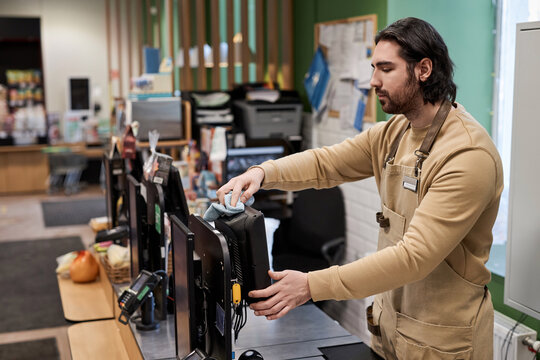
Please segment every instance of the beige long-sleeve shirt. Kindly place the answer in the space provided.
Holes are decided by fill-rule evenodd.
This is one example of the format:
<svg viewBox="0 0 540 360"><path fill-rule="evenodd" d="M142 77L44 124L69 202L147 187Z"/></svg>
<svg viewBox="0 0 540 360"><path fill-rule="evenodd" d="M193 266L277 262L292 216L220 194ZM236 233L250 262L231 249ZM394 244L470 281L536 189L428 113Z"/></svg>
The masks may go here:
<svg viewBox="0 0 540 360"><path fill-rule="evenodd" d="M472 283L484 285L490 281L490 273L485 267L492 242L492 228L496 218L503 185L502 164L498 153L489 135L483 128L462 106L452 109L435 142L428 158L424 161L419 189L419 204L413 217L407 220L403 239L396 244L348 264L308 273L308 280L313 300L362 298L393 289L424 278L444 260L461 276ZM354 137L332 146L310 150L273 161L268 161L260 165L266 174L261 187L268 189L298 190L308 188L325 188L374 176L380 192L380 182L384 161L394 140L409 121L402 115L398 115ZM410 128L401 140L394 163L413 167L416 160L414 150L419 148L427 131L427 128ZM391 209L393 204L384 204Z"/></svg>

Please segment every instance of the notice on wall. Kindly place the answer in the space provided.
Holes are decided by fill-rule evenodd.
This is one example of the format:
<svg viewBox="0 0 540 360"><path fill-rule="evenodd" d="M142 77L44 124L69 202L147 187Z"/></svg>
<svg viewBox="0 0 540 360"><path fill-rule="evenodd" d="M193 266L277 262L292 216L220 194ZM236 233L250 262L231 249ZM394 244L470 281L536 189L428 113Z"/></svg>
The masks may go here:
<svg viewBox="0 0 540 360"><path fill-rule="evenodd" d="M356 129L361 132L364 115L368 101L368 94L372 72L371 60L374 44L374 21L369 17L362 17L320 24L318 28L318 45L324 48L330 74L330 80L322 102L326 105L324 113L317 113L317 119L321 120L327 117L339 119L342 129Z"/></svg>

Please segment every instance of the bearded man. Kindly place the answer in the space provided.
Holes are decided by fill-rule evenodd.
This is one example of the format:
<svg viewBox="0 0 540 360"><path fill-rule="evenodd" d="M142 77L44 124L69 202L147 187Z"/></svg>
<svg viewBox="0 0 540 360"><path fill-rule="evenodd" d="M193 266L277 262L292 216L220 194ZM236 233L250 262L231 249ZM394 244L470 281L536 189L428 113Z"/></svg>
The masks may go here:
<svg viewBox="0 0 540 360"><path fill-rule="evenodd" d="M378 33L372 60L373 72L371 83L385 112L396 115L364 132L333 146L309 150L256 166L225 184L217 193L222 204L226 193L232 192L231 206L239 200L244 202L261 187L265 189L299 190L307 188L325 188L374 176L381 197L381 211L374 216L380 227L377 252L348 264L307 273L289 270L269 273L276 282L267 288L251 292L250 296L265 299L251 305L257 314L274 320L307 301L356 299L376 295L373 305L368 310L368 325L373 335L371 348L384 359L492 359L493 309L490 294L486 286L491 278L486 266L492 242L492 228L496 218L503 185L502 163L488 132L456 101L456 86L453 81L453 65L442 37L428 22L414 18L405 18L397 21Z"/></svg>

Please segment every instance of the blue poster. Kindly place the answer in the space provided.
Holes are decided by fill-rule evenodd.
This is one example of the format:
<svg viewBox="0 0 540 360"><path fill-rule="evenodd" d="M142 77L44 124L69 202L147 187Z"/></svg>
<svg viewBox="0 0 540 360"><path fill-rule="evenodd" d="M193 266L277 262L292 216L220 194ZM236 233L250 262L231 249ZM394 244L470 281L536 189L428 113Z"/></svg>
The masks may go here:
<svg viewBox="0 0 540 360"><path fill-rule="evenodd" d="M306 90L308 98L313 108L318 111L330 77L328 66L320 47L316 51L304 80L304 86Z"/></svg>

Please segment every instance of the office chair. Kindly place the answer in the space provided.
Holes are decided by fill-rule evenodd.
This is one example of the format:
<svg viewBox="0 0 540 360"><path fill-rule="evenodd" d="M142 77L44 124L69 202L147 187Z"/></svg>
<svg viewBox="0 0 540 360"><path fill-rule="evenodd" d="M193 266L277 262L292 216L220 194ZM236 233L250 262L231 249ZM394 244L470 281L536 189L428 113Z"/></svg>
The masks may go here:
<svg viewBox="0 0 540 360"><path fill-rule="evenodd" d="M274 270L278 271L287 269L305 272L322 269L339 263L343 256L345 248L345 214L343 198L340 188L336 188L318 190L310 189L297 192L292 207L292 217L281 221L280 227L276 231L274 235L274 243L272 251Z"/></svg>

